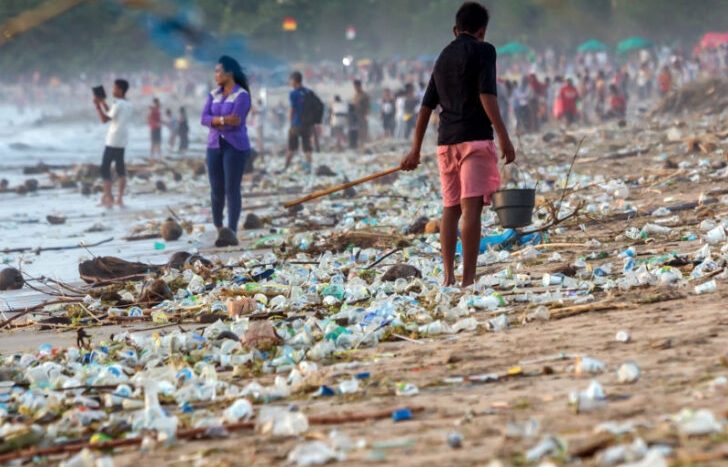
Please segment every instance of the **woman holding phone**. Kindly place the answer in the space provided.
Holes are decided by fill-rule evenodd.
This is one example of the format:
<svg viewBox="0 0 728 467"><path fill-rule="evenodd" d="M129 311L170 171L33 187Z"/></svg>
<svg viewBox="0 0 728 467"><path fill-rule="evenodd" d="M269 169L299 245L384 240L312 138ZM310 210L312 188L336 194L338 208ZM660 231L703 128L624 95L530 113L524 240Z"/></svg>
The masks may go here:
<svg viewBox="0 0 728 467"><path fill-rule="evenodd" d="M210 128L208 139L206 160L211 188L212 215L214 224L218 230L218 238L215 245L220 247L238 245L237 230L241 209L241 183L244 169L251 152L245 121L250 110L251 104L248 81L238 62L229 56L221 56L215 68L215 81L218 87L211 92L203 109L201 120L202 125ZM223 211L227 201L227 227L223 227Z"/></svg>

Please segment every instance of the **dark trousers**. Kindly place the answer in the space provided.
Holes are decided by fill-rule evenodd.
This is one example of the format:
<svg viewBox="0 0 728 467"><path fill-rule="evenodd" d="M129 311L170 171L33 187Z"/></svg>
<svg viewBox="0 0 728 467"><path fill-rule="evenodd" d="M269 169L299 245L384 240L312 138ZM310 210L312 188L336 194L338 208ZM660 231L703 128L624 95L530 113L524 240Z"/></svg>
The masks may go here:
<svg viewBox="0 0 728 467"><path fill-rule="evenodd" d="M207 163L208 173L211 189L211 195L212 213L214 225L219 228L223 226L223 211L227 199L228 217L228 227L236 233L241 211L241 182L247 160L250 155L250 150L238 150L221 138L219 148L207 148Z"/></svg>

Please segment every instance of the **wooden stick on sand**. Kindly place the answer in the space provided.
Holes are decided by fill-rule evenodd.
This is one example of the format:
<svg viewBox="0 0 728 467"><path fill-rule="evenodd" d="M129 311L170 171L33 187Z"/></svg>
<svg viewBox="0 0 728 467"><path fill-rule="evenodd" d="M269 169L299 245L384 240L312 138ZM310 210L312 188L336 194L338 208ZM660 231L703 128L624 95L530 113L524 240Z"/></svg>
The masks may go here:
<svg viewBox="0 0 728 467"><path fill-rule="evenodd" d="M287 208L298 205L311 200L326 196L333 193L379 178L397 172L402 169L399 167L395 167L355 180L311 193L301 198L284 203L284 207Z"/></svg>

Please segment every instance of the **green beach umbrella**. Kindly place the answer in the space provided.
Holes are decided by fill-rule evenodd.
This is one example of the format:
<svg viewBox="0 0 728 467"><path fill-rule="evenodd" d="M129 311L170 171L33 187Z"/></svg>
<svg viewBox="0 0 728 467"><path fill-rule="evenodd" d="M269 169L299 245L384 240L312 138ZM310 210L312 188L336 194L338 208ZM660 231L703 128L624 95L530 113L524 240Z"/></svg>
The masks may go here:
<svg viewBox="0 0 728 467"><path fill-rule="evenodd" d="M503 56L515 55L524 54L529 54L531 51L529 47L523 44L516 42L510 42L496 49L498 55Z"/></svg>
<svg viewBox="0 0 728 467"><path fill-rule="evenodd" d="M590 39L578 46L577 51L582 53L589 52L593 52L604 51L608 49L607 45L600 41L596 39Z"/></svg>
<svg viewBox="0 0 728 467"><path fill-rule="evenodd" d="M622 54L651 47L653 45L650 40L639 36L635 36L626 39L620 42L617 46L617 53Z"/></svg>

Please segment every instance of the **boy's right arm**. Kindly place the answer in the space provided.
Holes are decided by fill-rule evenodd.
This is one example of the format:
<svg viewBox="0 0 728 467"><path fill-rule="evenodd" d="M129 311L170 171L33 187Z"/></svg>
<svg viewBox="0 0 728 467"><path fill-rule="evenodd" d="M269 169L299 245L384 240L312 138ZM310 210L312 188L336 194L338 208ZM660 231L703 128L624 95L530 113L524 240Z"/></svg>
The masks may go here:
<svg viewBox="0 0 728 467"><path fill-rule="evenodd" d="M420 162L421 154L421 149L426 131L431 117L432 109L424 105L423 104L420 108L417 119L412 147L409 153L405 156L401 162L401 166L402 170L409 171L416 169Z"/></svg>
<svg viewBox="0 0 728 467"><path fill-rule="evenodd" d="M401 161L401 166L402 170L409 171L416 169L420 162L421 156L421 149L426 131L428 126L433 109L435 109L439 103L439 97L434 79L434 77L431 77L418 113L411 150Z"/></svg>

